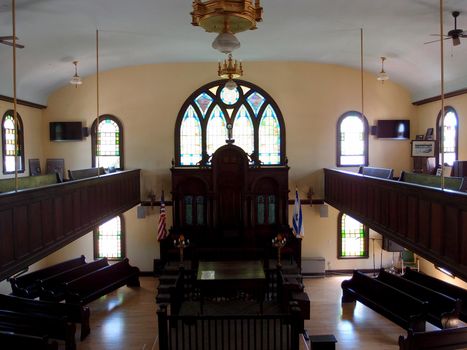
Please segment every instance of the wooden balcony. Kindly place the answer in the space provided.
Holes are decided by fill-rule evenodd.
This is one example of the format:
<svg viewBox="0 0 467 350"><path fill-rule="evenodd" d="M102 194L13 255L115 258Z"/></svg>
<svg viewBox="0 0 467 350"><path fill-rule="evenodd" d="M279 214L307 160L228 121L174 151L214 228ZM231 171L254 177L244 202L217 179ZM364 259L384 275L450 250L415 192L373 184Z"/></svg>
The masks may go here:
<svg viewBox="0 0 467 350"><path fill-rule="evenodd" d="M0 280L6 278L91 231L96 226L140 203L140 170L130 170L69 182L36 188L0 194Z"/></svg>
<svg viewBox="0 0 467 350"><path fill-rule="evenodd" d="M440 267L444 267L463 280L467 280L467 194L389 180L380 179L344 171L324 169L325 177L325 201L337 209L346 213L388 238L411 250Z"/></svg>

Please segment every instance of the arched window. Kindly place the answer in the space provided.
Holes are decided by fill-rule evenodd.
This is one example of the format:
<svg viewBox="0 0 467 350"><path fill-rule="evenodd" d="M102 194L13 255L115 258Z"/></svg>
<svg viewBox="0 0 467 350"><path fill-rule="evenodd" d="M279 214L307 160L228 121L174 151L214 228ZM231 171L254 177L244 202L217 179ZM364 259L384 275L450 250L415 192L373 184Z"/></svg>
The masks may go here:
<svg viewBox="0 0 467 350"><path fill-rule="evenodd" d="M444 148L444 163L450 166L453 166L454 161L458 159L458 117L456 112L454 108L450 107L446 107L445 112L443 134L443 139L441 142L441 127L442 129L441 113L439 113L437 120L437 137L439 141L440 145L439 164L441 161L441 153Z"/></svg>
<svg viewBox="0 0 467 350"><path fill-rule="evenodd" d="M4 114L2 121L2 134L3 168L3 174L10 174L15 172L15 162L16 164L16 170L20 173L24 173L24 133L22 119L18 113L17 116L18 128L15 127L14 111L10 110Z"/></svg>
<svg viewBox="0 0 467 350"><path fill-rule="evenodd" d="M224 87L226 81L215 81L204 86L193 93L185 102L181 109L177 119L175 130L175 162L177 166L210 165L210 157L220 147L226 144L228 140L233 140L234 144L242 148L250 157L250 163L256 165L285 165L285 126L280 110L272 98L263 90L253 84L243 81L237 81L237 88L230 90Z"/></svg>
<svg viewBox="0 0 467 350"><path fill-rule="evenodd" d="M338 259L353 258L368 258L369 254L369 229L361 223L349 216L341 212L338 216Z"/></svg>
<svg viewBox="0 0 467 350"><path fill-rule="evenodd" d="M105 257L111 260L122 260L125 256L124 222L122 216L117 216L112 219L99 226L98 228L94 230L94 255L96 259Z"/></svg>
<svg viewBox="0 0 467 350"><path fill-rule="evenodd" d="M357 166L368 165L368 140L369 128L367 119L358 112L352 111L344 114L340 117L337 123L337 158L336 162L337 166Z"/></svg>
<svg viewBox="0 0 467 350"><path fill-rule="evenodd" d="M121 122L114 116L108 115L99 117L99 125L97 129L97 119L93 122L92 129L92 167L102 167L107 168L112 167L121 171L124 167L123 162L123 130Z"/></svg>

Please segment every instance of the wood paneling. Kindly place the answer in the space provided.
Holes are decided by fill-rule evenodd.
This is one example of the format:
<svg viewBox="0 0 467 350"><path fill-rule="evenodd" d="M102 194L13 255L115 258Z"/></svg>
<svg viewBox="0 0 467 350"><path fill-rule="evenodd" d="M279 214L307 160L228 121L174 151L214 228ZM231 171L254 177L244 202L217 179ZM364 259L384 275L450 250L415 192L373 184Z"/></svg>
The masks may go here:
<svg viewBox="0 0 467 350"><path fill-rule="evenodd" d="M0 194L0 279L6 278L92 230L96 226L140 203L140 170L131 170L96 177L10 193Z"/></svg>
<svg viewBox="0 0 467 350"><path fill-rule="evenodd" d="M434 263L451 271L460 278L467 280L467 193L444 190L389 180L374 178L344 171L325 169L325 201L339 210L347 213L381 234Z"/></svg>

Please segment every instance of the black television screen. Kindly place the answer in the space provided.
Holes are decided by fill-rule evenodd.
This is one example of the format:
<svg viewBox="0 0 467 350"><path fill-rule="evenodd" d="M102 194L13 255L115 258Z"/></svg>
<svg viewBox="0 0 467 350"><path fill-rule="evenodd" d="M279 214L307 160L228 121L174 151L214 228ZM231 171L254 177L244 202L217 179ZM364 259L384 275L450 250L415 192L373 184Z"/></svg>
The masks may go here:
<svg viewBox="0 0 467 350"><path fill-rule="evenodd" d="M402 140L406 140L410 138L410 120L377 120L377 127L376 134L377 138L398 139Z"/></svg>
<svg viewBox="0 0 467 350"><path fill-rule="evenodd" d="M82 122L49 122L50 136L50 141L74 141L83 140L83 131Z"/></svg>

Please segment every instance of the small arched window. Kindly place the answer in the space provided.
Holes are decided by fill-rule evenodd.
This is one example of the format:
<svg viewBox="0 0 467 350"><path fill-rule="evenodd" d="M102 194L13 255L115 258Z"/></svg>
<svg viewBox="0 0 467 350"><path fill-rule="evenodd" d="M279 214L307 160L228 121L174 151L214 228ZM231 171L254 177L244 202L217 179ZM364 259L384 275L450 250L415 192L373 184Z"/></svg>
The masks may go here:
<svg viewBox="0 0 467 350"><path fill-rule="evenodd" d="M441 153L444 148L444 163L452 167L454 161L458 159L458 117L456 112L454 108L450 107L446 107L445 112L443 132L441 134L442 125L441 116L440 112L437 119L437 134L440 146L439 163L441 162ZM443 140L440 139L442 134Z"/></svg>
<svg viewBox="0 0 467 350"><path fill-rule="evenodd" d="M341 212L338 216L338 259L355 258L368 258L369 254L369 232L368 228L358 221L347 215Z"/></svg>
<svg viewBox="0 0 467 350"><path fill-rule="evenodd" d="M96 229L94 231L94 255L96 259L105 257L111 260L122 260L125 256L125 243L124 226L123 217L119 215L101 225Z"/></svg>
<svg viewBox="0 0 467 350"><path fill-rule="evenodd" d="M250 164L259 165L282 165L286 164L285 153L285 128L283 118L277 105L267 93L253 84L243 81L237 81L237 87L232 90L227 89L224 81L215 81L204 86L197 90L188 98L180 110L175 129L175 162L177 166L210 165L210 157L220 147L226 144L228 140L243 149L250 157Z"/></svg>
<svg viewBox="0 0 467 350"><path fill-rule="evenodd" d="M337 166L364 166L368 165L368 140L369 128L367 119L358 112L352 111L344 114L340 117L337 123L337 158L336 162Z"/></svg>
<svg viewBox="0 0 467 350"><path fill-rule="evenodd" d="M92 166L95 167L114 168L121 171L124 167L123 162L123 128L121 122L115 116L107 115L99 117L99 125L97 128L97 119L93 122L92 129Z"/></svg>
<svg viewBox="0 0 467 350"><path fill-rule="evenodd" d="M24 133L22 120L19 114L16 115L17 122L18 124L16 128L15 124L14 111L10 110L4 114L2 121L2 134L3 168L3 174L10 174L15 172L15 163L16 165L16 169L18 173L23 173L25 164L24 159Z"/></svg>

